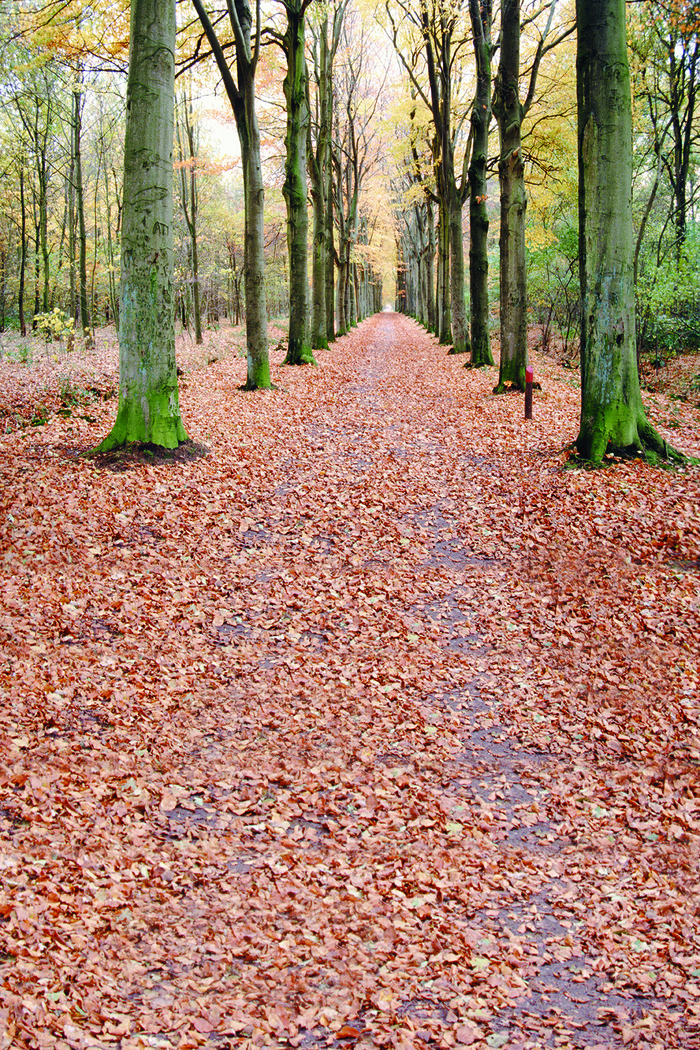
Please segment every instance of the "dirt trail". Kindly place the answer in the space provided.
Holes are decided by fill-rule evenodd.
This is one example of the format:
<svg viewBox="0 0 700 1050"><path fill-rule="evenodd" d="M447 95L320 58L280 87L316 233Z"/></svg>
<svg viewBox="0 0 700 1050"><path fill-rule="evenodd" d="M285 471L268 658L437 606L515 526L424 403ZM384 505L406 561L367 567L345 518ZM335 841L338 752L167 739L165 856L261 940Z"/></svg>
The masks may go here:
<svg viewBox="0 0 700 1050"><path fill-rule="evenodd" d="M661 699L688 682L697 612L682 587L698 583L690 571L655 563L657 603L676 624L674 636L636 636L631 599L640 571L621 539L637 506L625 496L631 479L562 473L562 437L575 415L575 392L549 376L527 429L519 397L490 398L495 374L466 371L408 319L383 313L339 341L316 369L279 370L279 392L243 395L235 361L192 376L183 398L191 433L213 447L209 458L189 464L108 470L72 456L96 438L93 426L57 420L42 433L5 439L8 504L4 721L9 734L0 811L6 883L2 1010L9 1035L0 1047L358 1047L697 1047L697 836L692 835L693 783L687 764L660 773L655 759L667 726L633 722L648 703L652 677ZM677 506L691 481L670 475L660 497ZM635 549L644 556L645 520L636 515ZM615 494L600 520L600 492Z"/></svg>

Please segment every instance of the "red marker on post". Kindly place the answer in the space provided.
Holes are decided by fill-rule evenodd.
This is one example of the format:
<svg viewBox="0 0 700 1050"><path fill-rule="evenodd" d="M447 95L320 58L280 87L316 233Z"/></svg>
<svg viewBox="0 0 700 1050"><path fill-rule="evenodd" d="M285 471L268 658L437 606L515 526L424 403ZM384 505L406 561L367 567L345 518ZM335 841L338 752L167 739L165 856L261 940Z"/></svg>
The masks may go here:
<svg viewBox="0 0 700 1050"><path fill-rule="evenodd" d="M525 419L532 419L532 402L533 380L533 366L527 366L525 373L526 380L525 397Z"/></svg>

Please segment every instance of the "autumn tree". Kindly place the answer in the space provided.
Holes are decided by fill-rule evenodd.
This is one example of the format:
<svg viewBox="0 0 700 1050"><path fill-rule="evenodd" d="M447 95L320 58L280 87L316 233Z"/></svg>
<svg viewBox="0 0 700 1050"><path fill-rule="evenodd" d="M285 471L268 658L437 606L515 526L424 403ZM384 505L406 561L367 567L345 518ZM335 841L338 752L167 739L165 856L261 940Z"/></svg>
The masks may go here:
<svg viewBox="0 0 700 1050"><path fill-rule="evenodd" d="M245 207L245 249L244 278L246 309L247 373L246 389L271 388L268 344L267 311L265 280L265 242L264 189L260 133L255 100L255 79L260 53L261 27L260 0L256 2L255 25L253 29L253 14L248 0L231 0L227 6L235 53L235 78L229 66L222 43L201 0L191 0L195 9L214 57L235 118L241 150Z"/></svg>
<svg viewBox="0 0 700 1050"><path fill-rule="evenodd" d="M283 88L286 110L285 155L285 175L283 189L287 215L287 243L289 266L289 328L287 352L284 363L291 365L316 363L309 345L308 245L307 175L308 169L307 161L310 138L310 108L308 84L308 71L305 50L306 34L305 30L306 12L312 0L280 0L285 11L286 23L283 33L267 26L265 33L283 49L287 67L283 82Z"/></svg>
<svg viewBox="0 0 700 1050"><path fill-rule="evenodd" d="M173 179L175 0L133 0L131 11L131 40L127 97L127 114L124 157L123 223L121 247L120 376L119 406L115 426L96 450L102 452L134 441L169 448L177 447L187 436L180 416L174 334L173 271Z"/></svg>
<svg viewBox="0 0 700 1050"><path fill-rule="evenodd" d="M457 70L467 35L460 8L444 0L421 0L417 5L410 0L395 0L403 16L401 23L393 17L391 5L387 4L395 49L409 77L413 89L431 113L434 129L432 141L436 201L438 205L438 257L437 334L441 344L450 344L454 353L467 352L471 349L466 308L463 238L463 208L469 189L467 170L470 158L469 146L465 146L461 164L456 160L457 146L462 128L462 115L455 116ZM407 28L414 25L420 39L420 49L410 38L404 43ZM421 52L424 65L419 66L417 60Z"/></svg>
<svg viewBox="0 0 700 1050"><path fill-rule="evenodd" d="M522 126L534 99L539 70L543 56L565 38L574 28L565 29L553 39L549 39L557 1L550 0L546 25L537 42L527 81L527 94L522 102L520 91L521 35L525 28L531 29L537 17L521 20L521 0L502 0L499 66L494 87L493 106L499 129L500 236L499 241L500 283L500 353L499 376L496 392L502 392L508 388L524 390L527 361L527 280L525 226L527 195L525 180L525 159L522 143Z"/></svg>
<svg viewBox="0 0 700 1050"><path fill-rule="evenodd" d="M179 198L188 235L188 257L190 268L190 283L192 295L192 310L194 325L195 342L199 345L203 344L200 284L198 224L199 203L198 156L198 125L195 119L191 85L186 85L176 99L176 119L175 123L179 182Z"/></svg>
<svg viewBox="0 0 700 1050"><path fill-rule="evenodd" d="M636 357L633 269L634 244L631 199L632 142L631 131L631 100L626 33L625 0L577 0L577 94L578 116L580 274L582 307L581 354L581 420L576 449L583 458L598 463L609 449L633 454L646 449L665 456L676 455L647 421L641 399Z"/></svg>
<svg viewBox="0 0 700 1050"><path fill-rule="evenodd" d="M333 167L331 156L333 114L333 72L344 20L349 0L336 0L331 4L319 4L310 25L311 49L310 77L306 84L313 82L314 91L310 93L309 107L310 115L309 140L307 154L313 212L312 262L311 349L326 349L335 336L334 281L335 254L334 245Z"/></svg>
<svg viewBox="0 0 700 1050"><path fill-rule="evenodd" d="M431 151L427 133L428 110L421 105L413 92L392 113L397 128L393 156L396 173L393 179L393 187L396 198L397 253L400 282L397 309L414 317L430 331L435 332L435 288L434 265L436 250L436 229L434 215L434 174Z"/></svg>
<svg viewBox="0 0 700 1050"><path fill-rule="evenodd" d="M492 0L469 0L469 5L476 65L476 88L471 116L473 142L469 169L470 263L471 341L471 362L474 366L493 365L494 361L490 346L488 280L488 239L489 221L487 203L487 174L489 131L491 116L491 64L494 47L492 39Z"/></svg>
<svg viewBox="0 0 700 1050"><path fill-rule="evenodd" d="M378 90L375 79L378 61L365 27L357 15L343 24L343 52L335 77L335 102L337 117L334 133L332 156L335 177L334 198L337 227L337 328L341 335L358 322L361 314L359 287L360 254L356 249L362 238L361 195L367 180L378 163L378 134L376 117L382 92Z"/></svg>

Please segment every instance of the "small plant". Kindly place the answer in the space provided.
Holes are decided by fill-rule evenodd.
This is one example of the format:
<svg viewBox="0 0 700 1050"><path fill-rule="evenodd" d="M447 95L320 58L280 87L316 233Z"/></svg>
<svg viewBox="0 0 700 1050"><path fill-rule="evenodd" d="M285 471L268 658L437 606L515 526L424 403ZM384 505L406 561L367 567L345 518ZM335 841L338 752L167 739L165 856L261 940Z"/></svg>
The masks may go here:
<svg viewBox="0 0 700 1050"><path fill-rule="evenodd" d="M30 419L30 426L41 426L46 424L49 418L49 411L46 405L41 403L34 406L33 413Z"/></svg>
<svg viewBox="0 0 700 1050"><path fill-rule="evenodd" d="M69 377L61 377L59 386L61 404L64 408L68 408L81 406L92 399L92 395L90 391L75 386Z"/></svg>
<svg viewBox="0 0 700 1050"><path fill-rule="evenodd" d="M45 338L47 342L59 340L64 338L72 345L75 336L74 327L74 320L58 307L47 313L35 315L34 321L37 329Z"/></svg>

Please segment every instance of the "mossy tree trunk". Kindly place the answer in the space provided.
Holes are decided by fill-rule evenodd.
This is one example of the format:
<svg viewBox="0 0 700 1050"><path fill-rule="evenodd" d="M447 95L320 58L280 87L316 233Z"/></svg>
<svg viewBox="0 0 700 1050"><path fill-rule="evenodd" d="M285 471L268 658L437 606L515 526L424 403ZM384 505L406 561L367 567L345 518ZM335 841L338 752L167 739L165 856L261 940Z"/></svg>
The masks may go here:
<svg viewBox="0 0 700 1050"><path fill-rule="evenodd" d="M501 348L499 382L495 390L498 394L509 387L524 390L527 361L527 276L525 238L525 223L527 203L522 146L522 124L532 104L542 57L573 31L573 25L564 26L553 40L550 35L558 0L549 0L549 12L530 67L527 94L524 102L520 102L520 66L521 0L502 0L500 59L494 94L494 111L498 121L500 146L499 161L500 207L500 323Z"/></svg>
<svg viewBox="0 0 700 1050"><path fill-rule="evenodd" d="M309 167L312 177L312 195L314 214L312 345L312 349L327 348L335 338L334 269L336 262L334 241L333 100L333 69L345 16L349 0L334 0L330 3L311 7L318 12L317 17L311 24L313 38L314 72L317 88L316 151L311 150Z"/></svg>
<svg viewBox="0 0 700 1050"><path fill-rule="evenodd" d="M449 353L454 354L469 353L471 349L466 305L463 227L463 198L455 183L453 174L453 182L450 189L449 226L450 231L451 295L452 347Z"/></svg>
<svg viewBox="0 0 700 1050"><path fill-rule="evenodd" d="M477 72L477 83L471 119L473 139L471 159L469 168L470 216L470 293L471 315L471 365L478 366L495 364L490 347L488 280L488 238L489 222L487 206L487 170L489 126L491 117L491 61L493 45L491 40L492 0L470 0L469 4Z"/></svg>
<svg viewBox="0 0 700 1050"><path fill-rule="evenodd" d="M520 0L502 0L500 61L495 88L494 110L498 121L500 146L499 165L500 201L500 339L501 345L499 379L496 391L501 393L508 387L524 390L527 361L527 286L525 240L525 220L527 201L524 177L524 163L521 142L521 129L524 111L519 95L520 45Z"/></svg>
<svg viewBox="0 0 700 1050"><path fill-rule="evenodd" d="M336 336L335 285L335 270L337 259L335 248L334 215L335 182L334 163L334 143L333 139L334 117L332 67L329 55L326 72L323 82L323 89L325 94L329 139L329 151L326 175L325 216L326 237L325 294L326 333L329 344L333 342ZM340 335L344 329L340 325Z"/></svg>
<svg viewBox="0 0 700 1050"><path fill-rule="evenodd" d="M446 202L440 194L438 206L437 243L437 257L438 263L436 308L437 314L436 334L441 345L452 345L452 331L450 285L450 250L449 227L449 213Z"/></svg>
<svg viewBox="0 0 700 1050"><path fill-rule="evenodd" d="M255 102L255 80L260 48L260 6L256 5L255 31L253 35L253 15L248 0L231 0L226 4L234 39L236 59L236 82L233 77L223 49L201 0L192 1L211 48L233 111L240 143L244 190L245 236L244 243L244 282L246 306L247 379L244 389L251 390L271 387L269 358L264 249L264 186L262 170L260 133Z"/></svg>
<svg viewBox="0 0 700 1050"><path fill-rule="evenodd" d="M286 0L287 27L282 42L287 61L287 71L283 84L287 108L285 175L283 191L287 209L287 236L289 260L289 336L285 364L294 365L315 363L308 341L308 222L307 199L307 151L310 117L308 103L307 69L305 55L305 12L311 0Z"/></svg>
<svg viewBox="0 0 700 1050"><path fill-rule="evenodd" d="M120 326L120 386L118 414L114 427L96 451L103 451L132 442L148 443L167 448L177 447L187 436L180 416L174 337L173 254L173 173L175 0L131 0L131 35L124 161Z"/></svg>
<svg viewBox="0 0 700 1050"><path fill-rule="evenodd" d="M313 71L317 86L315 123L316 133L315 150L311 138L311 124L310 120L307 151L313 214L312 253L312 296L310 341L312 350L327 349L329 344L326 328L326 268L328 255L326 221L326 197L327 169L329 162L329 132L327 110L327 101L324 82L327 50L327 17L325 14L319 26L312 29L313 41ZM307 77L307 103L310 108Z"/></svg>
<svg viewBox="0 0 700 1050"><path fill-rule="evenodd" d="M647 421L641 399L636 357L635 314L633 267L631 95L626 36L625 0L577 0L577 87L579 178L579 251L582 307L581 348L581 420L576 449L584 459L598 463L609 449L634 454L647 448L666 457L675 454Z"/></svg>

